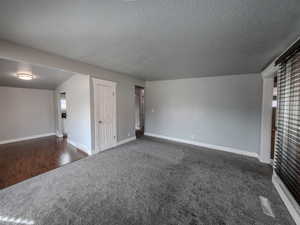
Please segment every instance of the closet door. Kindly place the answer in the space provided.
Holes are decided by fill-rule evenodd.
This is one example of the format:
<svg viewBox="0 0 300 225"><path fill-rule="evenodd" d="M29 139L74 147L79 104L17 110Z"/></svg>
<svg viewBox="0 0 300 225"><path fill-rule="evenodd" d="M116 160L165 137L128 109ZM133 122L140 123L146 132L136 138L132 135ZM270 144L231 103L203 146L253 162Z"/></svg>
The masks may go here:
<svg viewBox="0 0 300 225"><path fill-rule="evenodd" d="M95 137L96 151L102 151L115 146L116 142L116 98L115 94L116 90L116 84L112 82L100 80L94 80L95 102Z"/></svg>

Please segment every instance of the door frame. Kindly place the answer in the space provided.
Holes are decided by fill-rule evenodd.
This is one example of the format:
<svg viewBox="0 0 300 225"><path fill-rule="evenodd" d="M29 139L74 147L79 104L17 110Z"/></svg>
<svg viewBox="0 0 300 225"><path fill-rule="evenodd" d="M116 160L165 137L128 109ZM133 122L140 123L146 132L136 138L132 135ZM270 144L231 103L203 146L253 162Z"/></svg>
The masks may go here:
<svg viewBox="0 0 300 225"><path fill-rule="evenodd" d="M145 87L137 85L135 85L134 88L135 98L136 96L136 92L135 94L136 89L142 89L144 92L144 97L143 95L144 99L142 100L144 100L143 109L143 118L142 122L143 122L142 132L143 134L141 135L144 135L145 131ZM135 131L135 135L136 133L136 120L135 123L135 127L134 125ZM141 123L141 119L140 117L140 121ZM141 103L140 101L139 104Z"/></svg>
<svg viewBox="0 0 300 225"><path fill-rule="evenodd" d="M94 131L95 149L95 153L100 152L113 147L117 145L117 106L116 101L117 87L117 83L115 82L93 78L93 84L94 104ZM113 96L114 101L113 108L114 108L113 113L114 132L113 132L115 137L113 145L107 148L103 149L99 149L98 146L99 146L98 139L98 130L97 128L98 124L97 105L98 100L97 93L97 85L101 85L108 86L112 87L114 90L114 98Z"/></svg>
<svg viewBox="0 0 300 225"><path fill-rule="evenodd" d="M272 65L274 64L270 64L265 70L261 72L262 80L262 87L263 85L262 94L261 116L260 145L260 149L259 158L260 162L268 164L272 164L271 155L271 147L272 119L272 108L273 94L274 82L274 78L279 68Z"/></svg>

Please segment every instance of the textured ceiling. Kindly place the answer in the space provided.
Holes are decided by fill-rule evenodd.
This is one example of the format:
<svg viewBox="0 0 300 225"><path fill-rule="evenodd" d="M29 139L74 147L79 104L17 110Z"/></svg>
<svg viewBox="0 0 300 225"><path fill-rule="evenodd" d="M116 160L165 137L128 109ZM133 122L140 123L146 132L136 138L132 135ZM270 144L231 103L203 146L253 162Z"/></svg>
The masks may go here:
<svg viewBox="0 0 300 225"><path fill-rule="evenodd" d="M103 67L112 70L129 74L146 80L165 79L247 73L259 72L262 68L300 36L300 5L299 0L155 0L90 0L86 1L72 0L10 0L1 2L0 13L0 38L67 57Z"/></svg>
<svg viewBox="0 0 300 225"><path fill-rule="evenodd" d="M6 86L26 88L47 89L53 90L60 84L64 81L71 77L74 73L67 72L55 69L52 69L35 65L33 65L26 63L13 61L4 59L0 59L0 86ZM34 75L35 79L28 81L21 80L16 77L17 72L28 72Z"/></svg>

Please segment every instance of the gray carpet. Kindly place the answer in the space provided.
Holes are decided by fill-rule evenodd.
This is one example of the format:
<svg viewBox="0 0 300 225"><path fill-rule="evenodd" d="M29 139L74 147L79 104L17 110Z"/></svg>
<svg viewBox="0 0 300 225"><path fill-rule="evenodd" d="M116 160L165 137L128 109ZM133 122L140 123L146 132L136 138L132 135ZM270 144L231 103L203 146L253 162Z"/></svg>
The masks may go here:
<svg viewBox="0 0 300 225"><path fill-rule="evenodd" d="M162 142L149 139L144 139L135 141L105 152L100 153L46 173L0 191L0 224L25 224L56 225L73 224L80 225L169 225L279 225L294 225L293 221L271 182L271 168L260 163L255 159L212 150L201 150L194 147ZM275 218L268 216L263 213L260 201L260 195L270 200Z"/></svg>

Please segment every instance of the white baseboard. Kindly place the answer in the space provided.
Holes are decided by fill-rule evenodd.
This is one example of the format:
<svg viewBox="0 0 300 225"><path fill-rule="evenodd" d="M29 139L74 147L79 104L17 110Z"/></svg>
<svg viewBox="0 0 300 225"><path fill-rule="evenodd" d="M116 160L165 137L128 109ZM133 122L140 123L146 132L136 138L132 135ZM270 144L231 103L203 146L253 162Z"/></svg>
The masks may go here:
<svg viewBox="0 0 300 225"><path fill-rule="evenodd" d="M271 159L265 159L259 156L260 157L258 157L260 162L263 163L272 165L272 163L273 163Z"/></svg>
<svg viewBox="0 0 300 225"><path fill-rule="evenodd" d="M59 132L56 132L56 136L60 138L64 137L63 136L63 134Z"/></svg>
<svg viewBox="0 0 300 225"><path fill-rule="evenodd" d="M145 136L147 136L164 139L177 142L194 145L196 146L203 147L211 149L223 151L247 156L252 157L258 158L258 154L257 153L249 152L245 150L237 149L229 147L216 145L199 142L176 138L161 135L150 133L145 133Z"/></svg>
<svg viewBox="0 0 300 225"><path fill-rule="evenodd" d="M118 141L118 142L114 147L125 144L126 143L136 140L136 137L131 137L124 140L120 141Z"/></svg>
<svg viewBox="0 0 300 225"><path fill-rule="evenodd" d="M294 220L296 224L296 225L300 225L300 207L291 194L284 184L278 176L274 170L273 172L272 181L276 189L287 208L289 212Z"/></svg>
<svg viewBox="0 0 300 225"><path fill-rule="evenodd" d="M124 144L132 141L136 140L136 137L132 137L128 138L118 142L112 146L104 150L100 151L96 150L97 149L93 150L93 154L100 152L108 151L109 150L113 148Z"/></svg>
<svg viewBox="0 0 300 225"><path fill-rule="evenodd" d="M91 150L86 146L80 143L74 142L76 141L71 140L68 138L67 137L67 142L76 148L78 148L78 149L83 151L89 155L91 155Z"/></svg>
<svg viewBox="0 0 300 225"><path fill-rule="evenodd" d="M57 134L53 133L44 133L46 134L35 135L21 138L11 139L3 141L0 141L0 144L4 144L16 142L28 140L39 138L43 137L54 136Z"/></svg>

